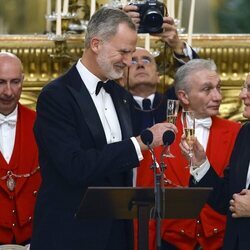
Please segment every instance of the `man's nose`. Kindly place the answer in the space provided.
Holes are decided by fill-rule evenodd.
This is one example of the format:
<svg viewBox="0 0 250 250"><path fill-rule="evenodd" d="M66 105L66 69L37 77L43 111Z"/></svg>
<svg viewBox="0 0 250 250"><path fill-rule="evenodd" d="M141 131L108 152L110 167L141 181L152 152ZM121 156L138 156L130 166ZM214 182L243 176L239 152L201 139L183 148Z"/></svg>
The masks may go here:
<svg viewBox="0 0 250 250"><path fill-rule="evenodd" d="M7 83L4 88L4 92L3 93L8 96L10 96L12 93L12 89L10 83Z"/></svg>
<svg viewBox="0 0 250 250"><path fill-rule="evenodd" d="M137 68L145 68L143 61L139 60L137 63Z"/></svg>

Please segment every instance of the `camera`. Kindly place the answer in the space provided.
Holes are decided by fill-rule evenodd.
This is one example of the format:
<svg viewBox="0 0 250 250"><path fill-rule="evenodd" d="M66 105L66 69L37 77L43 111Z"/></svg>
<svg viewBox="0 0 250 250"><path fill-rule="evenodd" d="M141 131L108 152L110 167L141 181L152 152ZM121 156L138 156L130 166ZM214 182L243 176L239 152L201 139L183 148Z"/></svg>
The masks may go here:
<svg viewBox="0 0 250 250"><path fill-rule="evenodd" d="M147 0L144 2L140 2L142 1L131 3L131 4L136 6L138 7L138 11L140 15L140 24L138 29L138 33L160 33L163 31L162 28L164 12L164 8L165 8L164 4L156 0Z"/></svg>

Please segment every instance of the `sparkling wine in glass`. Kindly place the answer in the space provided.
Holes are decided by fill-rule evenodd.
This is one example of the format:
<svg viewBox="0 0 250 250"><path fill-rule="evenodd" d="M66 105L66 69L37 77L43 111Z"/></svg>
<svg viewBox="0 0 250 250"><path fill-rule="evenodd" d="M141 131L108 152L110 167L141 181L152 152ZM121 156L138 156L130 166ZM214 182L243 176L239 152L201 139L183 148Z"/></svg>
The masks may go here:
<svg viewBox="0 0 250 250"><path fill-rule="evenodd" d="M176 100L168 99L167 102L166 119L168 123L176 124L176 119L178 114L179 106L179 100ZM163 156L166 157L170 158L174 158L175 157L170 151L170 146L168 146L166 152Z"/></svg>
<svg viewBox="0 0 250 250"><path fill-rule="evenodd" d="M183 127L186 138L186 141L189 147L189 163L188 167L192 167L193 148L193 144L195 139L195 115L193 111L183 111Z"/></svg>

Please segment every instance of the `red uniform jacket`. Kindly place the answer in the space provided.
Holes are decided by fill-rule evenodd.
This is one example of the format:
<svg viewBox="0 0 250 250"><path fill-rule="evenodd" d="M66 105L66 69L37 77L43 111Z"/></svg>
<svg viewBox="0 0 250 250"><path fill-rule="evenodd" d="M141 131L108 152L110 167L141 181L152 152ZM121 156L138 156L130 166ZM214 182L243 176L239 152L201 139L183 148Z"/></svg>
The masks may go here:
<svg viewBox="0 0 250 250"><path fill-rule="evenodd" d="M218 249L222 246L225 227L226 217L213 210L207 205L205 205L200 214L199 218L196 219L162 220L161 236L162 238L178 248L182 250L193 250L197 243L201 245L204 250L209 250ZM212 124L210 131L206 153L209 161L214 168L218 175L222 176L224 168L227 166L236 137L240 128L240 124L235 122L230 121L216 117L212 117ZM176 122L176 124L178 131L175 142L171 145L171 153L175 155L175 158L165 158L166 169L165 172L165 177L171 182L165 186L182 186L187 187L189 184L190 175L187 161L181 153L179 146L181 136L183 132L181 120L179 115ZM137 173L137 186L153 186L153 172L150 168L152 161L151 153L146 152ZM154 223L150 222L150 249L155 249ZM162 150L162 146L155 149L156 159L157 157L159 163Z"/></svg>
<svg viewBox="0 0 250 250"><path fill-rule="evenodd" d="M40 172L38 166L38 152L33 132L33 127L36 114L35 112L19 104L18 109L18 117L16 127L16 133L14 149L9 163L8 165L1 153L0 154L0 243L11 243L14 239L18 244L31 239L32 227L33 212L36 199L36 194L41 182ZM14 190L10 191L7 186L6 182L8 178L6 176L8 171L11 170L15 176L12 177L16 183Z"/></svg>

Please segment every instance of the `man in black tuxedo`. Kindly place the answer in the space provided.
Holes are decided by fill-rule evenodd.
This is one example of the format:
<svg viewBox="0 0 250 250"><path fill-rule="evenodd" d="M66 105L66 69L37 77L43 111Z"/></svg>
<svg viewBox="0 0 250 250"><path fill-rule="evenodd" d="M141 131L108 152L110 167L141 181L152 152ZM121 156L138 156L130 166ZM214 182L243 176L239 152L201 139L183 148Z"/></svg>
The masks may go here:
<svg viewBox="0 0 250 250"><path fill-rule="evenodd" d="M142 142L140 136L132 137L130 110L131 97L127 91L111 80L121 78L125 68L131 64L132 54L135 49L137 38L136 27L130 18L121 10L103 7L94 14L88 24L85 40L85 50L82 57L68 72L47 85L42 91L37 101L37 117L34 130L39 149L41 172L43 180L37 199L34 223L34 229L31 244L31 250L74 250L128 250L133 248L132 235L132 221L107 219L97 220L79 220L74 216L88 186L132 186L132 169L137 166L142 157L142 151L148 148ZM169 129L177 130L174 125L166 123L154 125L150 129L153 135L152 147L162 145L162 134Z"/></svg>
<svg viewBox="0 0 250 250"><path fill-rule="evenodd" d="M193 147L194 153L192 160L194 166L192 170L193 176L190 180L190 185L196 187L201 187L209 185L214 187L214 191L212 192L208 202L214 209L223 214L227 215L226 233L224 238L223 249L226 250L242 250L249 249L250 245L249 229L250 227L250 160L250 124L248 120L241 128L235 143L228 167L225 170L223 178L219 178L213 167L211 167L202 146L201 146L196 139ZM244 104L243 116L250 120L250 75L249 73L243 85L240 93L240 97ZM185 136L183 135L181 144L180 144L183 155L184 153L188 158L188 147L185 141Z"/></svg>

